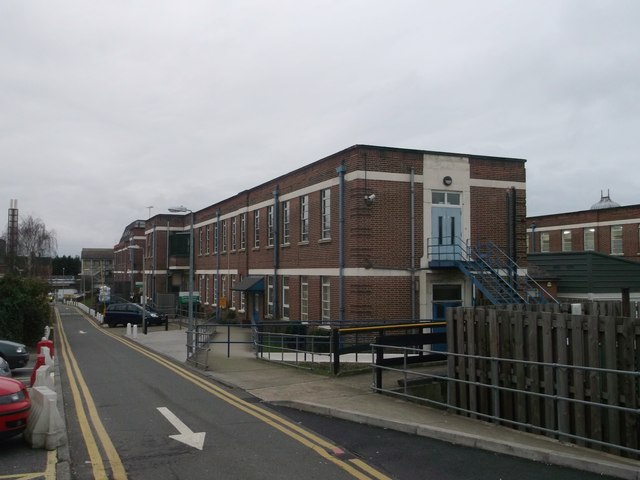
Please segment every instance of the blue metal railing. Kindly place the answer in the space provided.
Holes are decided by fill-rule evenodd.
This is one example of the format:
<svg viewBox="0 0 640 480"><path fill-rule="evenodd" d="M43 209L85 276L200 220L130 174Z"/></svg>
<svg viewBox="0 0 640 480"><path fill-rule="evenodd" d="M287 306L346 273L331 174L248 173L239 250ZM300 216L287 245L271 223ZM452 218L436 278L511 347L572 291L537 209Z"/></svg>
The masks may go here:
<svg viewBox="0 0 640 480"><path fill-rule="evenodd" d="M489 241L475 247L459 238L446 237L429 239L427 243L427 251L430 267L435 268L455 267L464 273L492 304L536 304L552 302L558 303L543 287L534 280L506 254L494 244Z"/></svg>

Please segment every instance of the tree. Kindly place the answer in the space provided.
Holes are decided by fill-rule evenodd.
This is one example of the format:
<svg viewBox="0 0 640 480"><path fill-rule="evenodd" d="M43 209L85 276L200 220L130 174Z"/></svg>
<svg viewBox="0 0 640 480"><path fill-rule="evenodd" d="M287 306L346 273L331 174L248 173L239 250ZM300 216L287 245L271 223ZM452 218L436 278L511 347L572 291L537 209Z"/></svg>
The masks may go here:
<svg viewBox="0 0 640 480"><path fill-rule="evenodd" d="M78 275L81 271L81 261L78 256L74 257L63 255L62 257L56 256L52 261L52 275Z"/></svg>
<svg viewBox="0 0 640 480"><path fill-rule="evenodd" d="M36 259L46 257L52 257L57 249L57 240L55 230L47 230L43 221L37 218L31 216L27 216L19 222L18 243L18 254L26 258L26 272L28 276L33 276L35 272Z"/></svg>
<svg viewBox="0 0 640 480"><path fill-rule="evenodd" d="M30 345L35 344L43 335L45 326L49 324L50 318L50 307L47 299L48 285L40 280L8 275L0 279L0 338L11 340Z"/></svg>

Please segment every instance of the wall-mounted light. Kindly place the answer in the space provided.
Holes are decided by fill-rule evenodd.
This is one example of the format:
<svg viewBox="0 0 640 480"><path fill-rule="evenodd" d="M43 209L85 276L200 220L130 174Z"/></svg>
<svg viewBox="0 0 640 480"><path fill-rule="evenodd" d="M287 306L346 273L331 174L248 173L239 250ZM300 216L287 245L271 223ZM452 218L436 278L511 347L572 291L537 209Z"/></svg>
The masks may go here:
<svg viewBox="0 0 640 480"><path fill-rule="evenodd" d="M371 205L373 204L376 197L376 195L372 193L373 194L365 195L364 198L365 202L367 205Z"/></svg>
<svg viewBox="0 0 640 480"><path fill-rule="evenodd" d="M450 176L445 176L443 179L443 184L446 186L450 186L452 183L452 177Z"/></svg>

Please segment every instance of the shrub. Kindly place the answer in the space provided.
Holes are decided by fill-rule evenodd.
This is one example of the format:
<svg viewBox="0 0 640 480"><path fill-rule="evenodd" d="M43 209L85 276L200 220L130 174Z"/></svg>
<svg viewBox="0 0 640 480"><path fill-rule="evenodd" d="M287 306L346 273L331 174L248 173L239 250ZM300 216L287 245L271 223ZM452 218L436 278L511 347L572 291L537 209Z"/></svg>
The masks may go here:
<svg viewBox="0 0 640 480"><path fill-rule="evenodd" d="M50 323L50 307L47 299L48 285L40 280L9 275L0 279L0 338L15 341L29 345L33 345L40 340L44 332L44 327Z"/></svg>

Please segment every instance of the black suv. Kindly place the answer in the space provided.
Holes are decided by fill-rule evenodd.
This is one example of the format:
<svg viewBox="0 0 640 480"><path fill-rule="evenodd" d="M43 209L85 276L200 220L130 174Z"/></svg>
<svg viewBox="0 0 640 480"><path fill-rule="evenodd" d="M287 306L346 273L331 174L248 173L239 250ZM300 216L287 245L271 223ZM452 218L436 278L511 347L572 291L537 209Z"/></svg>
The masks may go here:
<svg viewBox="0 0 640 480"><path fill-rule="evenodd" d="M118 325L125 325L129 323L138 325L142 325L143 306L133 303L120 303L118 304L110 304L107 308L103 322L110 327L114 327ZM147 306L145 316L147 325L157 325L164 324L167 320L167 315L158 312Z"/></svg>

